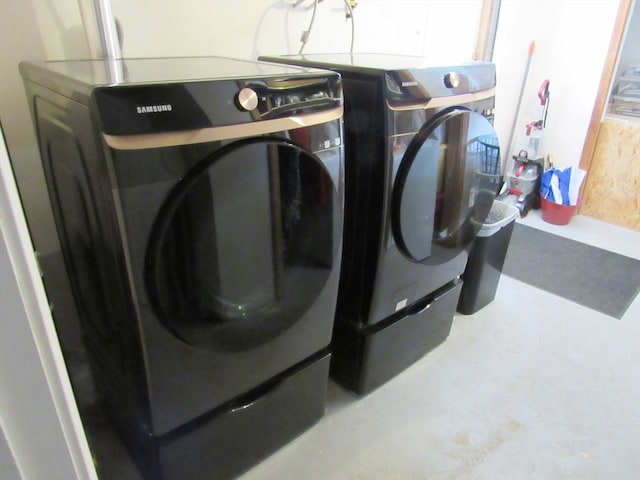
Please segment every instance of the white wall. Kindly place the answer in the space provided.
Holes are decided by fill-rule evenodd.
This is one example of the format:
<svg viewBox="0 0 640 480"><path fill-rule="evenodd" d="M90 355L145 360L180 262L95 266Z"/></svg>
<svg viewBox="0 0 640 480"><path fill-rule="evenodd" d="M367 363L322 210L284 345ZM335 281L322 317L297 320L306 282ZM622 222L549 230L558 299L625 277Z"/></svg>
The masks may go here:
<svg viewBox="0 0 640 480"><path fill-rule="evenodd" d="M0 477L4 480L22 480L12 452L9 447L4 431L0 427Z"/></svg>
<svg viewBox="0 0 640 480"><path fill-rule="evenodd" d="M307 28L311 18L313 0L303 0L297 8L292 0L183 0L179 2L172 0L112 0L112 10L124 29L123 56L128 57L174 55L219 55L255 59L261 54L275 54L294 53L298 51L301 32ZM354 51L372 51L431 56L446 54L454 58L470 59L474 48L482 0L360 0L354 11L356 36ZM319 3L313 29L304 52L325 52L348 51L351 40L351 22L346 18L344 0L324 0ZM449 27L455 21L458 26L453 33Z"/></svg>
<svg viewBox="0 0 640 480"><path fill-rule="evenodd" d="M18 62L25 60L43 60L85 58L90 55L82 24L77 0L0 0L0 76L0 117L15 174L21 186L27 186L34 195L22 195L23 206L34 229L39 251L45 254L57 249L57 241L48 234L53 228L52 216L44 189L45 183L40 163L34 131L22 82L18 70Z"/></svg>
<svg viewBox="0 0 640 480"><path fill-rule="evenodd" d="M95 479L95 473L55 331L43 285L32 251L25 221L22 215L16 187L12 177L2 129L0 127L0 318L2 322L2 333L0 337L0 432L2 436L0 443L0 457L14 463L2 466L3 473L15 477L16 469L24 480L74 479L78 478Z"/></svg>
<svg viewBox="0 0 640 480"><path fill-rule="evenodd" d="M545 140L547 153L551 154L557 167L578 166L610 41L619 2L615 0L502 0L494 57L498 73L496 128L504 150L514 121L516 103L523 77L531 41L535 41L535 50L515 132L515 138L523 133L525 125L535 118L536 109L535 100L538 89L545 78L550 80L550 99Z"/></svg>

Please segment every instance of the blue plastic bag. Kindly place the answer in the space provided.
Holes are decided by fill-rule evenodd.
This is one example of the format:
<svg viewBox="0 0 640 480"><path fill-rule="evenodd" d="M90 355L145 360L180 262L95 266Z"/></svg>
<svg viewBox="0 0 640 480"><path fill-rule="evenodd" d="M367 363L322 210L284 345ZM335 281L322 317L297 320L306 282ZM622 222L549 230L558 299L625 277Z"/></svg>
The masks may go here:
<svg viewBox="0 0 640 480"><path fill-rule="evenodd" d="M552 202L556 202L551 187L551 179L554 173L554 169L550 169L542 173L541 178L541 197Z"/></svg>
<svg viewBox="0 0 640 480"><path fill-rule="evenodd" d="M558 204L569 205L571 204L569 192L569 188L571 180L572 168L569 167L563 170L552 168L542 173L541 178L541 196L547 200ZM556 199L552 189L553 176L557 177L561 198Z"/></svg>
<svg viewBox="0 0 640 480"><path fill-rule="evenodd" d="M569 191L569 187L571 178L572 171L571 166L562 171L557 170L554 172L557 176L559 180L559 185L562 196L562 205L570 205Z"/></svg>

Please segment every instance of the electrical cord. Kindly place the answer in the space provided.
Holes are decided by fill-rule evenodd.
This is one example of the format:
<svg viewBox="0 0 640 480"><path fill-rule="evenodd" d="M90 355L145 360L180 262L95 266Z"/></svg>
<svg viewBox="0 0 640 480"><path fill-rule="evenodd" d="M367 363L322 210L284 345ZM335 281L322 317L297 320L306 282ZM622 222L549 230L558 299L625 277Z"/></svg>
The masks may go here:
<svg viewBox="0 0 640 480"><path fill-rule="evenodd" d="M313 11L311 19L307 30L303 31L301 39L302 43L298 52L298 54L302 54L303 50L307 43L314 23L318 4L318 0L314 0Z"/></svg>
<svg viewBox="0 0 640 480"><path fill-rule="evenodd" d="M320 0L314 0L312 16L309 24L307 29L302 33L301 40L301 45L299 49L298 54L302 54L305 47L309 39L315 20L318 4ZM355 32L355 21L353 11L353 9L349 0L344 0L345 5L349 13L349 17L351 22L351 37L350 48L349 52L353 53L354 48ZM300 4L302 0L293 5L296 6Z"/></svg>
<svg viewBox="0 0 640 480"><path fill-rule="evenodd" d="M355 29L355 22L354 18L353 9L349 0L344 0L344 2L349 12L349 16L351 21L351 35L350 52L352 55L354 47Z"/></svg>

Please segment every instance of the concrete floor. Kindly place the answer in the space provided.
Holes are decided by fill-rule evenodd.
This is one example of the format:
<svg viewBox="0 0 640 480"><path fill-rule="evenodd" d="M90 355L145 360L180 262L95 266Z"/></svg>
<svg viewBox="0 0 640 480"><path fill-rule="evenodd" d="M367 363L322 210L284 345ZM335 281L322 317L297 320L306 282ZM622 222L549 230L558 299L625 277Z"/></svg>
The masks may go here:
<svg viewBox="0 0 640 480"><path fill-rule="evenodd" d="M621 321L536 289L503 275L494 302L472 316L457 315L448 341L413 366L368 396L358 399L331 382L325 417L315 426L240 478L244 480L375 480L379 479L480 480L556 480L571 479L634 480L640 478L640 299L636 297ZM640 232L622 229L578 215L566 226L552 226L542 221L538 210L519 222L640 259Z"/></svg>
<svg viewBox="0 0 640 480"><path fill-rule="evenodd" d="M640 295L636 298L620 321L529 286L503 275L493 302L472 316L457 315L447 341L387 384L363 398L357 398L330 381L325 415L319 423L245 474L239 480L607 480L635 480L640 478ZM568 226L553 226L542 221L538 210L517 221L640 260L640 234L577 215ZM83 417L104 469L102 479L141 480L141 476L97 407L92 407Z"/></svg>

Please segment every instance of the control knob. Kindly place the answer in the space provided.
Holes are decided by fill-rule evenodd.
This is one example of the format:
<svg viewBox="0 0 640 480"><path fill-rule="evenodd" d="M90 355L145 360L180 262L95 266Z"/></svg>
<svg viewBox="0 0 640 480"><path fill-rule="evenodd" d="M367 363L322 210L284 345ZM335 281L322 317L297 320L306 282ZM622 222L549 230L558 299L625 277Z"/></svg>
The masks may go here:
<svg viewBox="0 0 640 480"><path fill-rule="evenodd" d="M240 109L247 111L251 111L255 109L258 105L258 95L253 89L249 88L243 88L238 92L237 97L237 103Z"/></svg>
<svg viewBox="0 0 640 480"><path fill-rule="evenodd" d="M444 77L444 83L447 88L455 88L459 86L460 84L460 76L455 72L448 72Z"/></svg>

